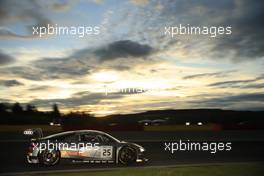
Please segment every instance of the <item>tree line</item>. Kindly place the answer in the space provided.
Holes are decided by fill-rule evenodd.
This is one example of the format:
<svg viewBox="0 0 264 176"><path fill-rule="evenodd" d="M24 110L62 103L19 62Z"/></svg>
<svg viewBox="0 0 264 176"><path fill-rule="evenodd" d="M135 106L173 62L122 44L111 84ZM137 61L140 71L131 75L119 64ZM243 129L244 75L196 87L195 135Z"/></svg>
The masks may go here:
<svg viewBox="0 0 264 176"><path fill-rule="evenodd" d="M86 123L91 121L95 119L93 116L87 113L79 112L61 113L57 104L53 104L52 106L52 110L50 111L39 111L37 107L35 105L29 104L23 106L19 103L18 102L13 104L5 103L0 103L0 123L3 124L13 125L24 124L40 124L59 123L69 124L76 123Z"/></svg>

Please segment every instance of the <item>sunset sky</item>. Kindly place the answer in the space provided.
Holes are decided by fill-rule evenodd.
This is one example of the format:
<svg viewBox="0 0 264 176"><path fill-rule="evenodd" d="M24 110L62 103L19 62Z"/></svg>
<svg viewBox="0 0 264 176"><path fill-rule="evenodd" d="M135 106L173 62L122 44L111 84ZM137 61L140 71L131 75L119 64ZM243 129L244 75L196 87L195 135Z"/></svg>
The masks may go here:
<svg viewBox="0 0 264 176"><path fill-rule="evenodd" d="M220 1L202 0L177 0L173 1L141 0L124 1L120 0L92 0L66 1L0 0L0 102L10 102L30 103L37 106L39 110L50 110L52 104L57 103L62 111L88 111L98 116L120 113L134 113L148 110L165 109L212 108L250 110L264 110L264 34L263 29L264 1L258 0L224 0ZM204 35L183 35L172 38L164 34L164 26L175 26L179 24L188 24L196 26L232 26L232 34L218 36L214 38ZM60 26L100 26L100 35L89 35L82 38L72 35L48 35L42 38L32 35L32 26L45 26L49 24L56 24ZM143 92L122 92L118 90L127 88L143 88ZM115 91L104 94L106 88Z"/></svg>

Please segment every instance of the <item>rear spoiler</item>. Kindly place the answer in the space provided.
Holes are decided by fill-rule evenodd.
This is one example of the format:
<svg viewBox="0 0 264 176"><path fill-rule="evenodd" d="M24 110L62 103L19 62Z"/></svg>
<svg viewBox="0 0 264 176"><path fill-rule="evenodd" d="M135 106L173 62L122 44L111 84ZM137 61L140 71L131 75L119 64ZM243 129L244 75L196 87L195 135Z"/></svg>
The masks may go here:
<svg viewBox="0 0 264 176"><path fill-rule="evenodd" d="M36 128L34 129L27 129L23 131L23 134L27 136L31 136L31 138L36 138L34 139L42 138L43 137L43 133L41 128Z"/></svg>

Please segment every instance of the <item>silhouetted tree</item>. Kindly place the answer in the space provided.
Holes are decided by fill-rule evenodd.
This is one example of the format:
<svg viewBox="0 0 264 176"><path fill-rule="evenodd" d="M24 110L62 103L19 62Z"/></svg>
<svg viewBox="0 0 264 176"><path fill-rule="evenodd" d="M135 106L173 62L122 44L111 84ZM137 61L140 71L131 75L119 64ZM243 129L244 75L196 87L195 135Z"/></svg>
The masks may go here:
<svg viewBox="0 0 264 176"><path fill-rule="evenodd" d="M30 113L34 112L38 111L37 110L36 106L28 104L26 107L26 112Z"/></svg>
<svg viewBox="0 0 264 176"><path fill-rule="evenodd" d="M6 112L8 108L8 106L6 104L2 103L0 103L0 112Z"/></svg>
<svg viewBox="0 0 264 176"><path fill-rule="evenodd" d="M53 110L52 113L55 115L60 116L60 114L59 109L57 104L53 104L53 108L52 106Z"/></svg>
<svg viewBox="0 0 264 176"><path fill-rule="evenodd" d="M61 116L59 110L59 108L57 104L53 104L52 110L53 108L52 114L51 112L53 119L54 123L61 123L61 117L60 119Z"/></svg>
<svg viewBox="0 0 264 176"><path fill-rule="evenodd" d="M21 103L15 103L12 107L12 112L15 113L22 113L23 111L23 107L19 104Z"/></svg>

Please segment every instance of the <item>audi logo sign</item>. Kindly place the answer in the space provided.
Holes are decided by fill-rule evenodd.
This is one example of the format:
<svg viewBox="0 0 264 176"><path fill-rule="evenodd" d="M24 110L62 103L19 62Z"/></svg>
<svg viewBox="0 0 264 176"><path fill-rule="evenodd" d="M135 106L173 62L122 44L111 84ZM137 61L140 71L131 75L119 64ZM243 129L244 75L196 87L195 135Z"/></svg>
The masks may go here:
<svg viewBox="0 0 264 176"><path fill-rule="evenodd" d="M34 132L30 129L26 130L22 133L25 135L33 135Z"/></svg>

